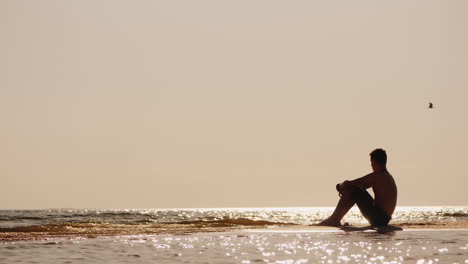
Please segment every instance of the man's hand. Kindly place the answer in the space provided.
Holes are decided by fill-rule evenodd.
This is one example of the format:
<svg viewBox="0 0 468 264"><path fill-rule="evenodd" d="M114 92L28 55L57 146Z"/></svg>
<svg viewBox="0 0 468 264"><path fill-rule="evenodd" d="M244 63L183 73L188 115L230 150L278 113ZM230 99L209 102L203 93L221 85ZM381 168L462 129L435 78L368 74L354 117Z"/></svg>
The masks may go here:
<svg viewBox="0 0 468 264"><path fill-rule="evenodd" d="M347 180L343 182L336 185L336 189L338 192L340 197L342 196L343 192L347 189L349 189L350 185L349 180L348 182Z"/></svg>
<svg viewBox="0 0 468 264"><path fill-rule="evenodd" d="M340 183L336 185L336 189L338 192L339 193L339 197L343 196L342 195L342 184Z"/></svg>

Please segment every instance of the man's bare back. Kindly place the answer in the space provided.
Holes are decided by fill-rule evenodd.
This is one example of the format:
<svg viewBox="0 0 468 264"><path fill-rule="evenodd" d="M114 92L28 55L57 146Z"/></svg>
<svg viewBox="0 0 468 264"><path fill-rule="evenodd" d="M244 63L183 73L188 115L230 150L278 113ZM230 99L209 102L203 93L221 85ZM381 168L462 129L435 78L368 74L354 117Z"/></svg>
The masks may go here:
<svg viewBox="0 0 468 264"><path fill-rule="evenodd" d="M389 216L391 217L395 209L397 200L397 187L394 179L392 175L387 171L386 171L376 174L376 179L375 183L372 187L375 197L375 204L386 211Z"/></svg>

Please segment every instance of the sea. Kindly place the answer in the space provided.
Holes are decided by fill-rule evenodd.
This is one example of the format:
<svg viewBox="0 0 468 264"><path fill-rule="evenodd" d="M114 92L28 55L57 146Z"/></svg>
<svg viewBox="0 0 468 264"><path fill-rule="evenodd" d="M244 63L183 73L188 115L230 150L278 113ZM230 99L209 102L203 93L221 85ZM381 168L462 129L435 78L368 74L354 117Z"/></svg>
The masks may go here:
<svg viewBox="0 0 468 264"><path fill-rule="evenodd" d="M277 263L281 264L310 263L468 263L468 206L440 206L436 207L397 207L390 224L396 228L384 231L371 228L355 207L343 218L343 222L356 229L320 228L312 226L332 214L333 207L272 208L211 208L173 209L62 209L28 210L0 210L0 263L209 263Z"/></svg>

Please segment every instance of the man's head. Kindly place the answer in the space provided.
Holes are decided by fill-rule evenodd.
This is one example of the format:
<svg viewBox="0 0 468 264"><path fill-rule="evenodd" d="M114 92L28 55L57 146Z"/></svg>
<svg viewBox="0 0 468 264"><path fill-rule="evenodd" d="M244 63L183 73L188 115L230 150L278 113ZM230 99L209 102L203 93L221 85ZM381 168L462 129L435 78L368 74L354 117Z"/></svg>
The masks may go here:
<svg viewBox="0 0 468 264"><path fill-rule="evenodd" d="M386 169L387 156L385 150L378 148L380 149L376 149L370 153L371 163L372 167L374 172L379 171L383 170L381 169Z"/></svg>

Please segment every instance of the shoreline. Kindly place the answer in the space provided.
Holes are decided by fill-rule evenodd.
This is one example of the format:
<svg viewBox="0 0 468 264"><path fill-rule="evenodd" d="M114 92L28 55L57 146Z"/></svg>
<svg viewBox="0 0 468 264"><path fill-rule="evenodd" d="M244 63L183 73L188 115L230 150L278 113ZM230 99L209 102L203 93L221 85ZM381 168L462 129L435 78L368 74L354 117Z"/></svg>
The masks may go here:
<svg viewBox="0 0 468 264"><path fill-rule="evenodd" d="M310 225L286 225L258 226L254 227L250 226L239 227L207 228L189 228L166 230L130 230L93 230L96 232L89 232L92 230L79 230L82 232L4 232L0 233L0 244L4 243L26 241L74 240L125 237L146 236L150 237L155 236L183 236L217 234L232 234L273 233L277 234L300 233L360 233L364 232L385 233L412 231L450 232L455 231L468 231L468 220L461 223L433 223L429 224L407 223L395 223L385 227L372 227L364 224L337 227Z"/></svg>

